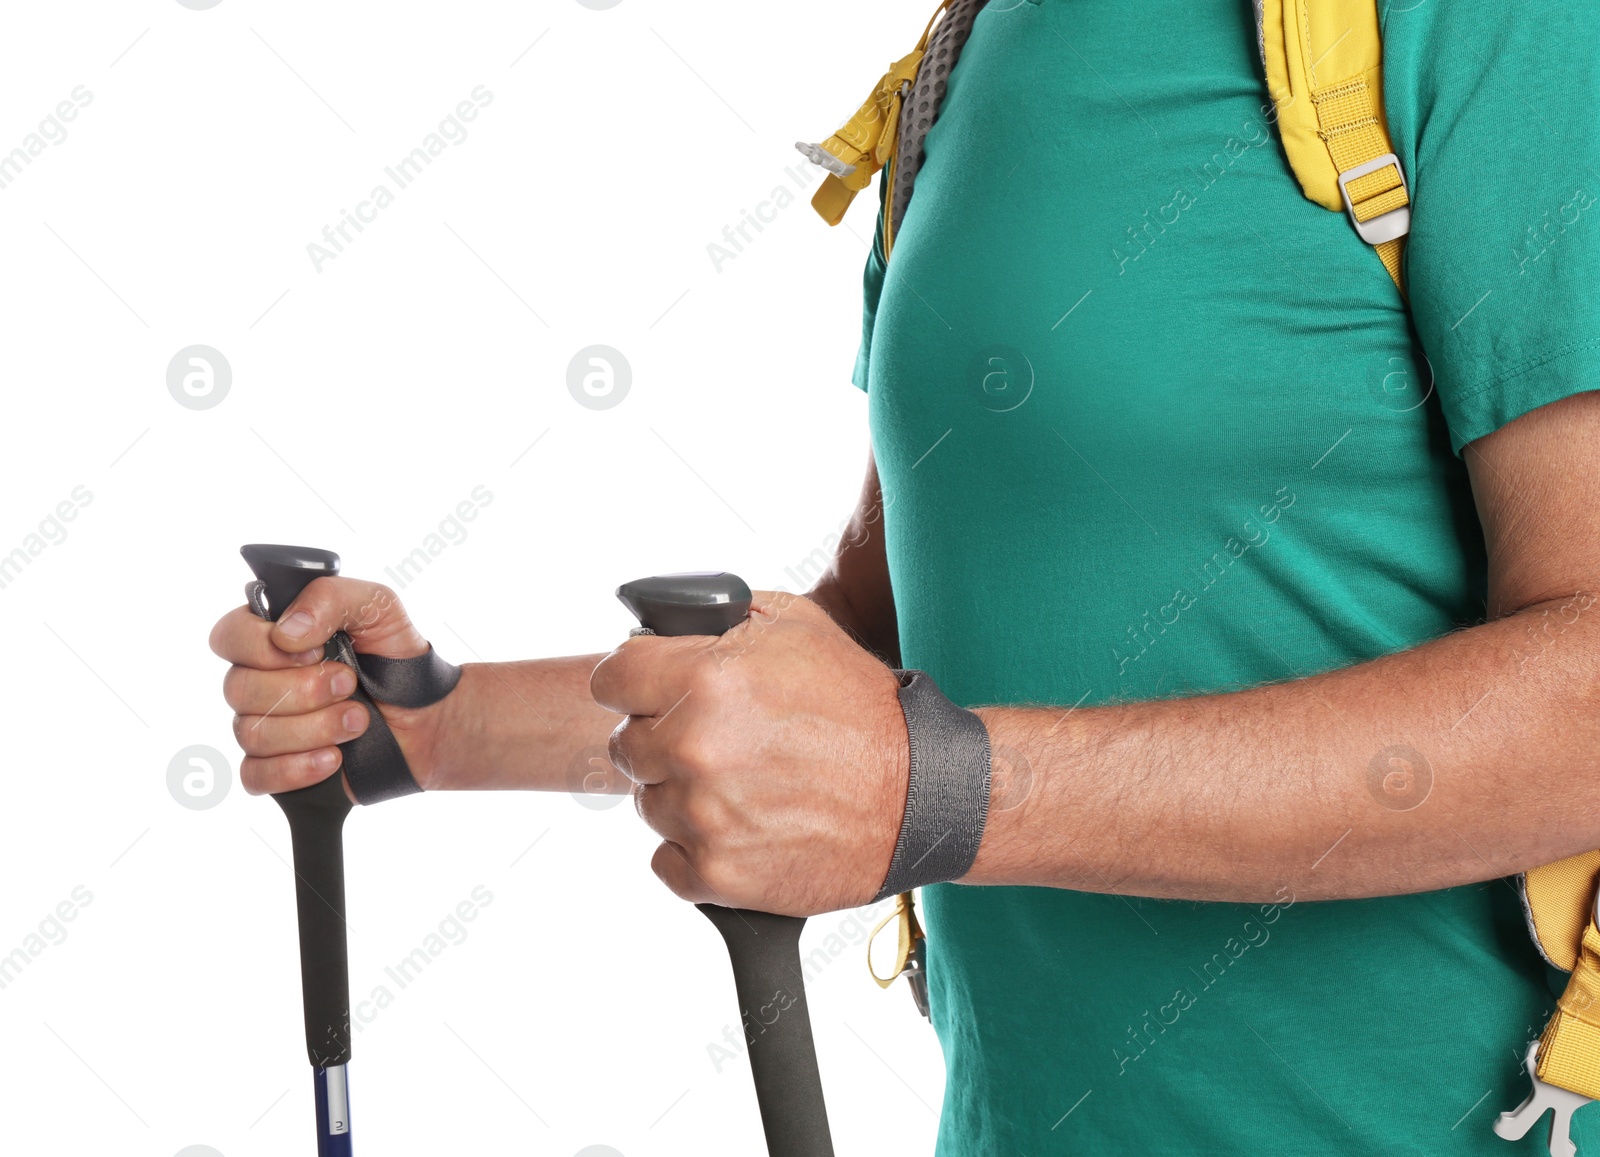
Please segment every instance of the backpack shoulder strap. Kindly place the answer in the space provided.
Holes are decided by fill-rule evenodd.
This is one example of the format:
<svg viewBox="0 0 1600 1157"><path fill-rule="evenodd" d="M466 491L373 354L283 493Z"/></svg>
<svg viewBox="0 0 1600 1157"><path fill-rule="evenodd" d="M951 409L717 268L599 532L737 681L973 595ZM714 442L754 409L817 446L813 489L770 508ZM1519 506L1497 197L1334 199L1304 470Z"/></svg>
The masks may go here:
<svg viewBox="0 0 1600 1157"><path fill-rule="evenodd" d="M1382 50L1376 0L1256 0L1259 42L1268 87L1276 108L1280 137L1293 170L1307 198L1329 210L1346 212L1361 239L1374 247L1401 292L1403 243L1410 226L1410 199L1405 178L1387 131L1383 99Z"/></svg>
<svg viewBox="0 0 1600 1157"><path fill-rule="evenodd" d="M1591 920L1593 900L1600 885L1600 850L1574 856L1530 870L1518 879L1518 888L1529 933L1541 956L1552 966L1568 973L1575 971L1581 951L1581 941L1586 926Z"/></svg>

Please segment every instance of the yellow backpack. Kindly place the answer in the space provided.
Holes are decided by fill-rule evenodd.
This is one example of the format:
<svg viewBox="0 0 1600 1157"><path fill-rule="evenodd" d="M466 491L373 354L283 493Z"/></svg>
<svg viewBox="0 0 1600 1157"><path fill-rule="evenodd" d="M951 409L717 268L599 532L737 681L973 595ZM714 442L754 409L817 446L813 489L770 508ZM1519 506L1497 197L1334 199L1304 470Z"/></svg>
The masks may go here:
<svg viewBox="0 0 1600 1157"><path fill-rule="evenodd" d="M1388 134L1383 99L1382 50L1376 0L1255 0L1260 54L1283 148L1306 197L1329 210L1345 213L1360 238L1371 246L1403 294L1403 252L1410 225L1410 193ZM1597 925L1600 849L1530 871L1517 881L1530 934L1543 959L1572 975L1555 1013L1528 1056L1537 1079L1534 1092L1518 1111L1501 1115L1495 1132L1512 1139L1523 1136L1547 1108L1556 1108L1550 1150L1558 1157L1574 1154L1564 1126L1574 1104L1555 1104L1548 1087L1600 1100L1600 929ZM893 64L846 125L820 144L798 143L799 150L830 173L811 203L824 220L835 226L875 173L883 170L882 252L889 256L930 127L950 73L984 0L943 0L911 52ZM921 934L908 893L873 933L895 919L900 925L895 973L874 979L885 988L902 972L909 972L915 991L921 983Z"/></svg>
<svg viewBox="0 0 1600 1157"><path fill-rule="evenodd" d="M1307 198L1329 209L1346 213L1362 239L1374 247L1398 286L1401 282L1401 257L1410 219L1408 189L1387 133L1382 95L1382 66L1376 0L1299 0L1299 4L1257 0L1259 45L1284 147ZM915 142L903 161L920 164L921 141L933 117L924 115L925 98L911 102L920 125L901 123L908 97L916 86L943 97L943 79L965 40L982 0L943 0L912 51L893 64L849 121L822 144L797 143L800 152L830 172L811 204L830 226L839 223L857 193L883 168L887 185L896 185L895 166L903 139ZM938 78L921 77L921 64L930 54L949 55ZM892 247L896 213L885 214L883 245L886 256Z"/></svg>

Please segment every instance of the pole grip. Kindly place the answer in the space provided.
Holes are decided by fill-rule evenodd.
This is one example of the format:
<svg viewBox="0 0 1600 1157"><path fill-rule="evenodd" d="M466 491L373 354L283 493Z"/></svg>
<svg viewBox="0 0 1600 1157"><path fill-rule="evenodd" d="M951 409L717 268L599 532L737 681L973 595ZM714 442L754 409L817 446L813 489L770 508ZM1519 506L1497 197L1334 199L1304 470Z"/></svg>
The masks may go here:
<svg viewBox="0 0 1600 1157"><path fill-rule="evenodd" d="M352 1056L342 826L351 808L342 769L317 784L273 796L288 820L293 848L305 1036L310 1063L319 1070L346 1064ZM260 583L266 606L253 597L252 606L265 618L275 621L314 578L339 574L340 558L330 550L254 543L241 548L241 553ZM325 655L332 659L338 648L338 635L326 645ZM359 690L354 697L375 713L376 707Z"/></svg>
<svg viewBox="0 0 1600 1157"><path fill-rule="evenodd" d="M834 1157L799 953L799 940L805 919L703 904L698 907L721 933L729 954L769 1157ZM747 618L752 594L742 578L726 572L701 572L639 579L621 586L616 594L648 631L664 636L719 635Z"/></svg>

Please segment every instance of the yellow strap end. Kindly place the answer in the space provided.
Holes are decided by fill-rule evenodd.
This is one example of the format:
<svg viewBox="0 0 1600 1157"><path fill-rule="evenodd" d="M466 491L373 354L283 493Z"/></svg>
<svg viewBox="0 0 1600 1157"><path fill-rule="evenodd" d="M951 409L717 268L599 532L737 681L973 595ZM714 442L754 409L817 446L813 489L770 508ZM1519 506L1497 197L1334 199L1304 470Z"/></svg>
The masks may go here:
<svg viewBox="0 0 1600 1157"><path fill-rule="evenodd" d="M830 226L836 226L842 221L856 195L857 190L850 188L836 176L829 174L813 197L811 203L818 215Z"/></svg>
<svg viewBox="0 0 1600 1157"><path fill-rule="evenodd" d="M906 969L917 940L924 939L924 934L915 916L912 893L898 894L891 912L875 925L868 937L868 970L879 987L886 990ZM878 934L893 921L897 927L896 955L893 971L887 976L880 976L873 966L871 950Z"/></svg>
<svg viewBox="0 0 1600 1157"><path fill-rule="evenodd" d="M1538 1053L1537 1074L1540 1080L1591 1098L1600 1097L1600 931L1591 920L1587 920L1573 970L1566 989L1558 1002L1558 1008L1542 1034Z"/></svg>

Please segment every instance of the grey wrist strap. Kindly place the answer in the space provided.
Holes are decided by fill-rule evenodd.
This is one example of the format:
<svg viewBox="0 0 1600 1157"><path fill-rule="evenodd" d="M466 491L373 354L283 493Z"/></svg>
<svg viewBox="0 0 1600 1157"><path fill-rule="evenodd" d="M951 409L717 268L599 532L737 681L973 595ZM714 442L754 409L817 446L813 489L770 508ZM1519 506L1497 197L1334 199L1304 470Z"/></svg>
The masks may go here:
<svg viewBox="0 0 1600 1157"><path fill-rule="evenodd" d="M408 708L419 708L429 706L443 698L455 687L461 677L461 669L443 659L431 646L424 655L402 659L395 659L371 654L357 655L361 674L372 697L381 703Z"/></svg>
<svg viewBox="0 0 1600 1157"><path fill-rule="evenodd" d="M423 655L401 660L356 653L349 636L342 631L335 634L326 647L326 657L353 667L361 690L374 702L410 708L427 707L448 695L460 680L461 669L445 661L431 648ZM363 734L341 746L346 750L345 774L353 794L363 806L422 791L381 711L369 708L369 727Z"/></svg>
<svg viewBox="0 0 1600 1157"><path fill-rule="evenodd" d="M987 818L991 786L990 744L986 727L978 716L951 703L923 671L896 671L900 681L899 698L909 738L910 766L906 807L887 877L875 901L924 885L956 879L966 874L975 860Z"/></svg>

